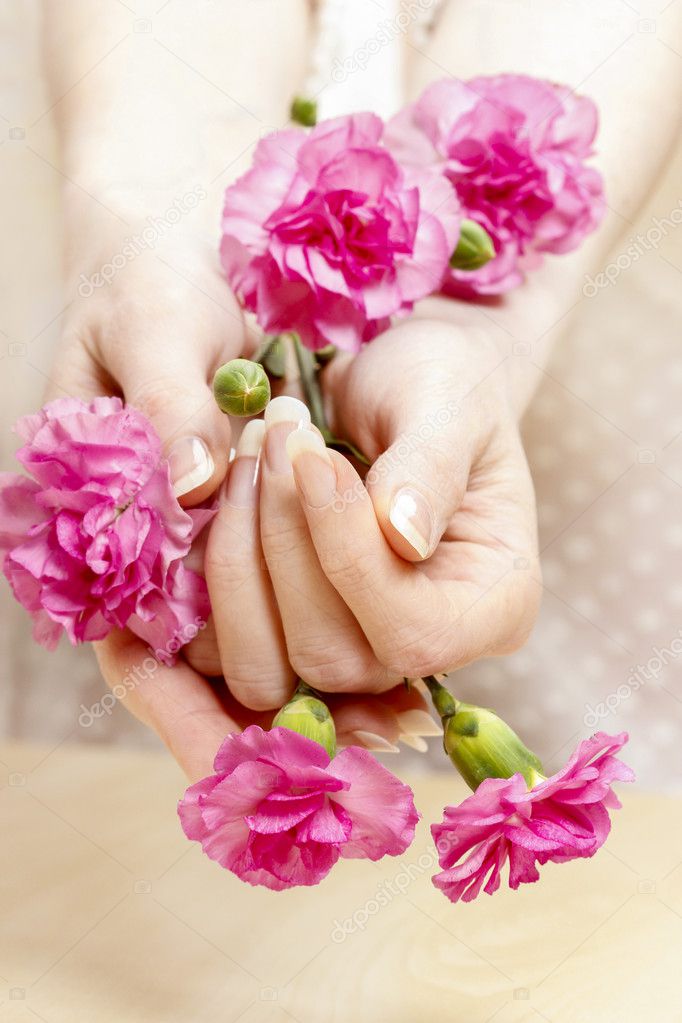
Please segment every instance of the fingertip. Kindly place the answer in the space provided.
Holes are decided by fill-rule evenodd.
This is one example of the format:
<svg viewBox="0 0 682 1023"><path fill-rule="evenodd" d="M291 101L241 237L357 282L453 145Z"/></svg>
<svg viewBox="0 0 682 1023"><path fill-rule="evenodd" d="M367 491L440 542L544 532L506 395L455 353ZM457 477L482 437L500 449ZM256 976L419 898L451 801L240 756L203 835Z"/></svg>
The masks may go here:
<svg viewBox="0 0 682 1023"><path fill-rule="evenodd" d="M399 488L389 497L380 488L375 487L369 492L378 522L387 541L395 553L405 561L420 562L429 558L435 549L439 540L434 513L427 499L413 487L405 486Z"/></svg>
<svg viewBox="0 0 682 1023"><path fill-rule="evenodd" d="M192 435L179 438L172 443L167 455L174 494L178 499L186 497L196 490L201 490L212 480L216 468L214 459L208 446L201 437Z"/></svg>
<svg viewBox="0 0 682 1023"><path fill-rule="evenodd" d="M292 466L297 487L305 505L314 509L321 509L335 501L337 494L337 473L329 451L321 435L310 429L292 431L286 439L286 452Z"/></svg>
<svg viewBox="0 0 682 1023"><path fill-rule="evenodd" d="M291 677L268 681L261 676L258 681L248 680L239 680L232 677L226 678L226 683L233 697L241 704L249 710L256 712L264 712L271 711L275 713L289 700L294 691L295 685L295 677L291 671Z"/></svg>

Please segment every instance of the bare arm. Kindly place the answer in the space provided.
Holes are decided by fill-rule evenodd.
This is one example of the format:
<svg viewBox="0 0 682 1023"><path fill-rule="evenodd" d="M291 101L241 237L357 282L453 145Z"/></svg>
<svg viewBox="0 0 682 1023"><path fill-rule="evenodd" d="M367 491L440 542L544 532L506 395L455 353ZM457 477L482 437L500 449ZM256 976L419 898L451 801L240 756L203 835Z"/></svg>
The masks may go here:
<svg viewBox="0 0 682 1023"><path fill-rule="evenodd" d="M530 274L526 283L493 306L464 307L442 300L425 302L427 313L470 325L473 317L495 340L503 357L528 349L532 357L507 359L515 405L521 413L530 399L552 344L570 325L573 312L582 301L586 275L600 272L614 246L633 233L633 220L654 185L677 138L682 112L682 59L679 54L682 35L682 7L674 4L658 15L651 3L640 4L640 14L622 0L554 0L550 5L531 0L458 0L446 4L429 47L417 50L409 46L410 92L416 96L428 82L449 74L462 78L506 72L522 73L564 83L594 100L600 112L600 124L595 162L604 176L608 209L604 224L578 251L564 256L547 258L542 269Z"/></svg>

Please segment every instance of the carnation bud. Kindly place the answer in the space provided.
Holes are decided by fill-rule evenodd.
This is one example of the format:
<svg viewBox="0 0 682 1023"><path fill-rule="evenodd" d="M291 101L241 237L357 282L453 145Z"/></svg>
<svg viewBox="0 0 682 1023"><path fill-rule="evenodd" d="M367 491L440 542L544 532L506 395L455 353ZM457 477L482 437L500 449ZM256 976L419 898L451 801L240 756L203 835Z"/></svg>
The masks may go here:
<svg viewBox="0 0 682 1023"><path fill-rule="evenodd" d="M281 709L274 718L272 727L283 727L296 732L320 744L327 752L332 759L336 754L336 737L334 721L326 705L311 688L303 682L299 682L298 686L292 697Z"/></svg>
<svg viewBox="0 0 682 1023"><path fill-rule="evenodd" d="M298 96L293 99L290 109L290 117L293 122L305 127L314 127L317 122L317 104L315 100L300 96Z"/></svg>
<svg viewBox="0 0 682 1023"><path fill-rule="evenodd" d="M474 271L480 269L496 256L493 242L489 234L481 225L470 219L464 219L461 224L459 240L454 252L450 259L450 266L455 269L465 271Z"/></svg>
<svg viewBox="0 0 682 1023"><path fill-rule="evenodd" d="M244 359L234 359L220 367L214 376L213 389L215 400L222 412L239 417L253 416L263 411L270 399L271 394L269 378L261 364Z"/></svg>
<svg viewBox="0 0 682 1023"><path fill-rule="evenodd" d="M492 711L469 704L457 702L456 712L444 721L444 747L451 760L469 786L474 790L486 778L508 778L518 772L522 774L531 788L543 777L541 762L523 743L513 730Z"/></svg>

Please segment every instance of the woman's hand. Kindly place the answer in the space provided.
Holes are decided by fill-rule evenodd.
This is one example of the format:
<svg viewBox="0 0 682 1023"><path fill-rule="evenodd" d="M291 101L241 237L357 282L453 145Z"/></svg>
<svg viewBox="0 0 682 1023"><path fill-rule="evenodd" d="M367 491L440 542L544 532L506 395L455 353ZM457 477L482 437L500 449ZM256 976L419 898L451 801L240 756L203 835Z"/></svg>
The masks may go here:
<svg viewBox="0 0 682 1023"><path fill-rule="evenodd" d="M240 705L225 687L223 679L208 679L180 660L172 667L167 667L151 658L147 646L128 630L113 632L95 647L101 671L117 699L140 720L159 735L192 783L210 774L216 752L226 735L255 723L266 729L272 725L273 712L253 712ZM426 749L422 736L439 734L440 728L426 710L426 702L421 690L400 686L380 696L335 695L327 699L336 724L337 746L357 744L388 752L398 752L398 739L418 749Z"/></svg>
<svg viewBox="0 0 682 1023"><path fill-rule="evenodd" d="M152 420L168 455L176 494L186 503L195 504L213 493L226 474L230 448L230 420L217 409L211 390L212 375L221 363L242 354L248 341L240 308L220 273L217 257L207 242L185 236L134 257L105 281L100 274L102 266L112 266L112 259L125 242L116 232L104 238L98 237L97 249L88 252L87 239L83 239L78 279L69 290L76 296L66 311L61 343L52 372L48 397L70 395L86 399L102 393L120 393L126 402L137 407Z"/></svg>
<svg viewBox="0 0 682 1023"><path fill-rule="evenodd" d="M533 489L499 353L479 332L417 317L376 339L354 358L338 356L324 373L335 433L351 440L374 462L364 484L347 458L325 448L298 401L278 398L268 409L265 426L249 426L228 477L225 498L208 540L206 567L223 673L234 696L252 709L275 708L287 698L296 674L324 692L383 692L402 679L460 667L479 657L510 652L526 640L536 614L540 592ZM261 441L260 472L255 473Z"/></svg>

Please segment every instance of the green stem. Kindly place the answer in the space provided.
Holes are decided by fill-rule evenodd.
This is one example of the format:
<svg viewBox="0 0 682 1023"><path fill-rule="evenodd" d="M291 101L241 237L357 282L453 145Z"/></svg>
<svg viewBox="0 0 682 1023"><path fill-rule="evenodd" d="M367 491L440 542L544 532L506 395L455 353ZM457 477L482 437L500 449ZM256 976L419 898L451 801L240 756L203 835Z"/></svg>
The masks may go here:
<svg viewBox="0 0 682 1023"><path fill-rule="evenodd" d="M427 676L423 679L430 693L434 707L443 722L453 716L457 711L457 701L447 688L438 681L434 675Z"/></svg>
<svg viewBox="0 0 682 1023"><path fill-rule="evenodd" d="M311 421L320 431L327 445L332 448L349 454L363 464L369 467L371 463L367 457L354 445L349 441L337 438L333 435L326 418L321 389L319 383L318 366L315 354L303 346L298 336L294 334L293 338L296 357L299 369L301 384L306 402L311 414Z"/></svg>
<svg viewBox="0 0 682 1023"><path fill-rule="evenodd" d="M317 691L316 691L305 682L299 678L297 682L297 686L291 699L303 697L312 697L316 699L321 699Z"/></svg>
<svg viewBox="0 0 682 1023"><path fill-rule="evenodd" d="M326 442L331 439L331 432L326 418L321 391L317 374L317 368L314 354L302 344L297 335L293 335L295 353L299 369L301 382L306 402L311 414L312 423L320 430Z"/></svg>

